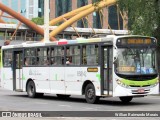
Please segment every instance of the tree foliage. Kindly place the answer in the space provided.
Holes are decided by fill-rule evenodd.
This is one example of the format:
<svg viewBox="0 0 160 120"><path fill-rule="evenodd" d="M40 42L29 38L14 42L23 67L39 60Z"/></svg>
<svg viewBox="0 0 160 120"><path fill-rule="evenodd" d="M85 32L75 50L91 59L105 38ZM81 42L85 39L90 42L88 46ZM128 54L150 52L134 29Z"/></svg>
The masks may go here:
<svg viewBox="0 0 160 120"><path fill-rule="evenodd" d="M153 36L157 38L160 42L160 0L119 0L118 3L122 11L126 11L128 15L129 27L130 30L133 31L133 34L138 34L142 35Z"/></svg>
<svg viewBox="0 0 160 120"><path fill-rule="evenodd" d="M42 17L43 18L37 17L36 18L32 18L32 20L31 21L38 25L44 25L44 18Z"/></svg>

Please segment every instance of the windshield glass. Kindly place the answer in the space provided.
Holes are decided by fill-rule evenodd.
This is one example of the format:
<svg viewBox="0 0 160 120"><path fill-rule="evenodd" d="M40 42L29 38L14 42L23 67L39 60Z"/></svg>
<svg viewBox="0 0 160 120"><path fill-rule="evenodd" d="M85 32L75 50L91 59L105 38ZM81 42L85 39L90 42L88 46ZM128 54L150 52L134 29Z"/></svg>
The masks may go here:
<svg viewBox="0 0 160 120"><path fill-rule="evenodd" d="M118 52L118 57L115 63L115 67L116 73L120 74L133 75L151 74L156 74L157 72L156 73L155 62L155 48L145 48L141 49L129 48L122 48L124 49L119 49Z"/></svg>

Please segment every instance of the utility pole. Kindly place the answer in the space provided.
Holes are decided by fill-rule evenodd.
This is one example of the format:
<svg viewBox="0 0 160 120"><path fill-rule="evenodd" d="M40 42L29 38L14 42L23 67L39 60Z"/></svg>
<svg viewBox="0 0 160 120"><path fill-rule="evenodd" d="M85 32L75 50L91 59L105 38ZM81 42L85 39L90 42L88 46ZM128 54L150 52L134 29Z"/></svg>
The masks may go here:
<svg viewBox="0 0 160 120"><path fill-rule="evenodd" d="M44 40L45 42L49 42L49 0L44 0Z"/></svg>

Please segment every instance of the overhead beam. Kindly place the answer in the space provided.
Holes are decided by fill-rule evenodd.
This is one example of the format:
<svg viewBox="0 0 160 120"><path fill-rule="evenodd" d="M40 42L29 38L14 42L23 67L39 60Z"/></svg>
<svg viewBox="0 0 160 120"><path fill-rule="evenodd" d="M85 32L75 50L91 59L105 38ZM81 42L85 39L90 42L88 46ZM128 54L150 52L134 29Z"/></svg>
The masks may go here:
<svg viewBox="0 0 160 120"><path fill-rule="evenodd" d="M44 30L34 23L21 15L13 10L6 6L1 3L0 4L0 8L2 11L7 13L17 19L21 22L25 24L29 27L34 30L38 33L44 36ZM51 37L49 38L53 41L57 40L55 38Z"/></svg>
<svg viewBox="0 0 160 120"><path fill-rule="evenodd" d="M105 0L101 1L97 4L96 5L92 5L92 7L87 8L89 9L84 10L71 18L59 26L50 33L50 37L53 36L54 37L65 29L72 24L77 21L83 18L84 17L85 17L90 14L93 13L93 12L103 8L104 7L112 5L116 3L118 1L116 0Z"/></svg>
<svg viewBox="0 0 160 120"><path fill-rule="evenodd" d="M84 6L72 11L62 15L63 16L60 16L54 19L49 22L49 25L52 26L58 23L63 21L64 19L62 18L70 18L82 11L83 11L93 6L91 5L93 4L89 4L89 5Z"/></svg>

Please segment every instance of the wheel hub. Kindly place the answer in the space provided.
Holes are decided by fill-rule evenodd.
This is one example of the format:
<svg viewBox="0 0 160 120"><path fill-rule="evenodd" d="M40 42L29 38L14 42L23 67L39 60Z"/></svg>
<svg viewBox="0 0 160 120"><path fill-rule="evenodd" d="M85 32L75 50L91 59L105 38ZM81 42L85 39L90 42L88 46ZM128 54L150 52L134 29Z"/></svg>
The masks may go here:
<svg viewBox="0 0 160 120"><path fill-rule="evenodd" d="M94 90L93 89L89 89L87 92L87 94L88 98L92 99L94 96Z"/></svg>
<svg viewBox="0 0 160 120"><path fill-rule="evenodd" d="M34 92L34 88L31 84L30 86L30 93L32 94Z"/></svg>

